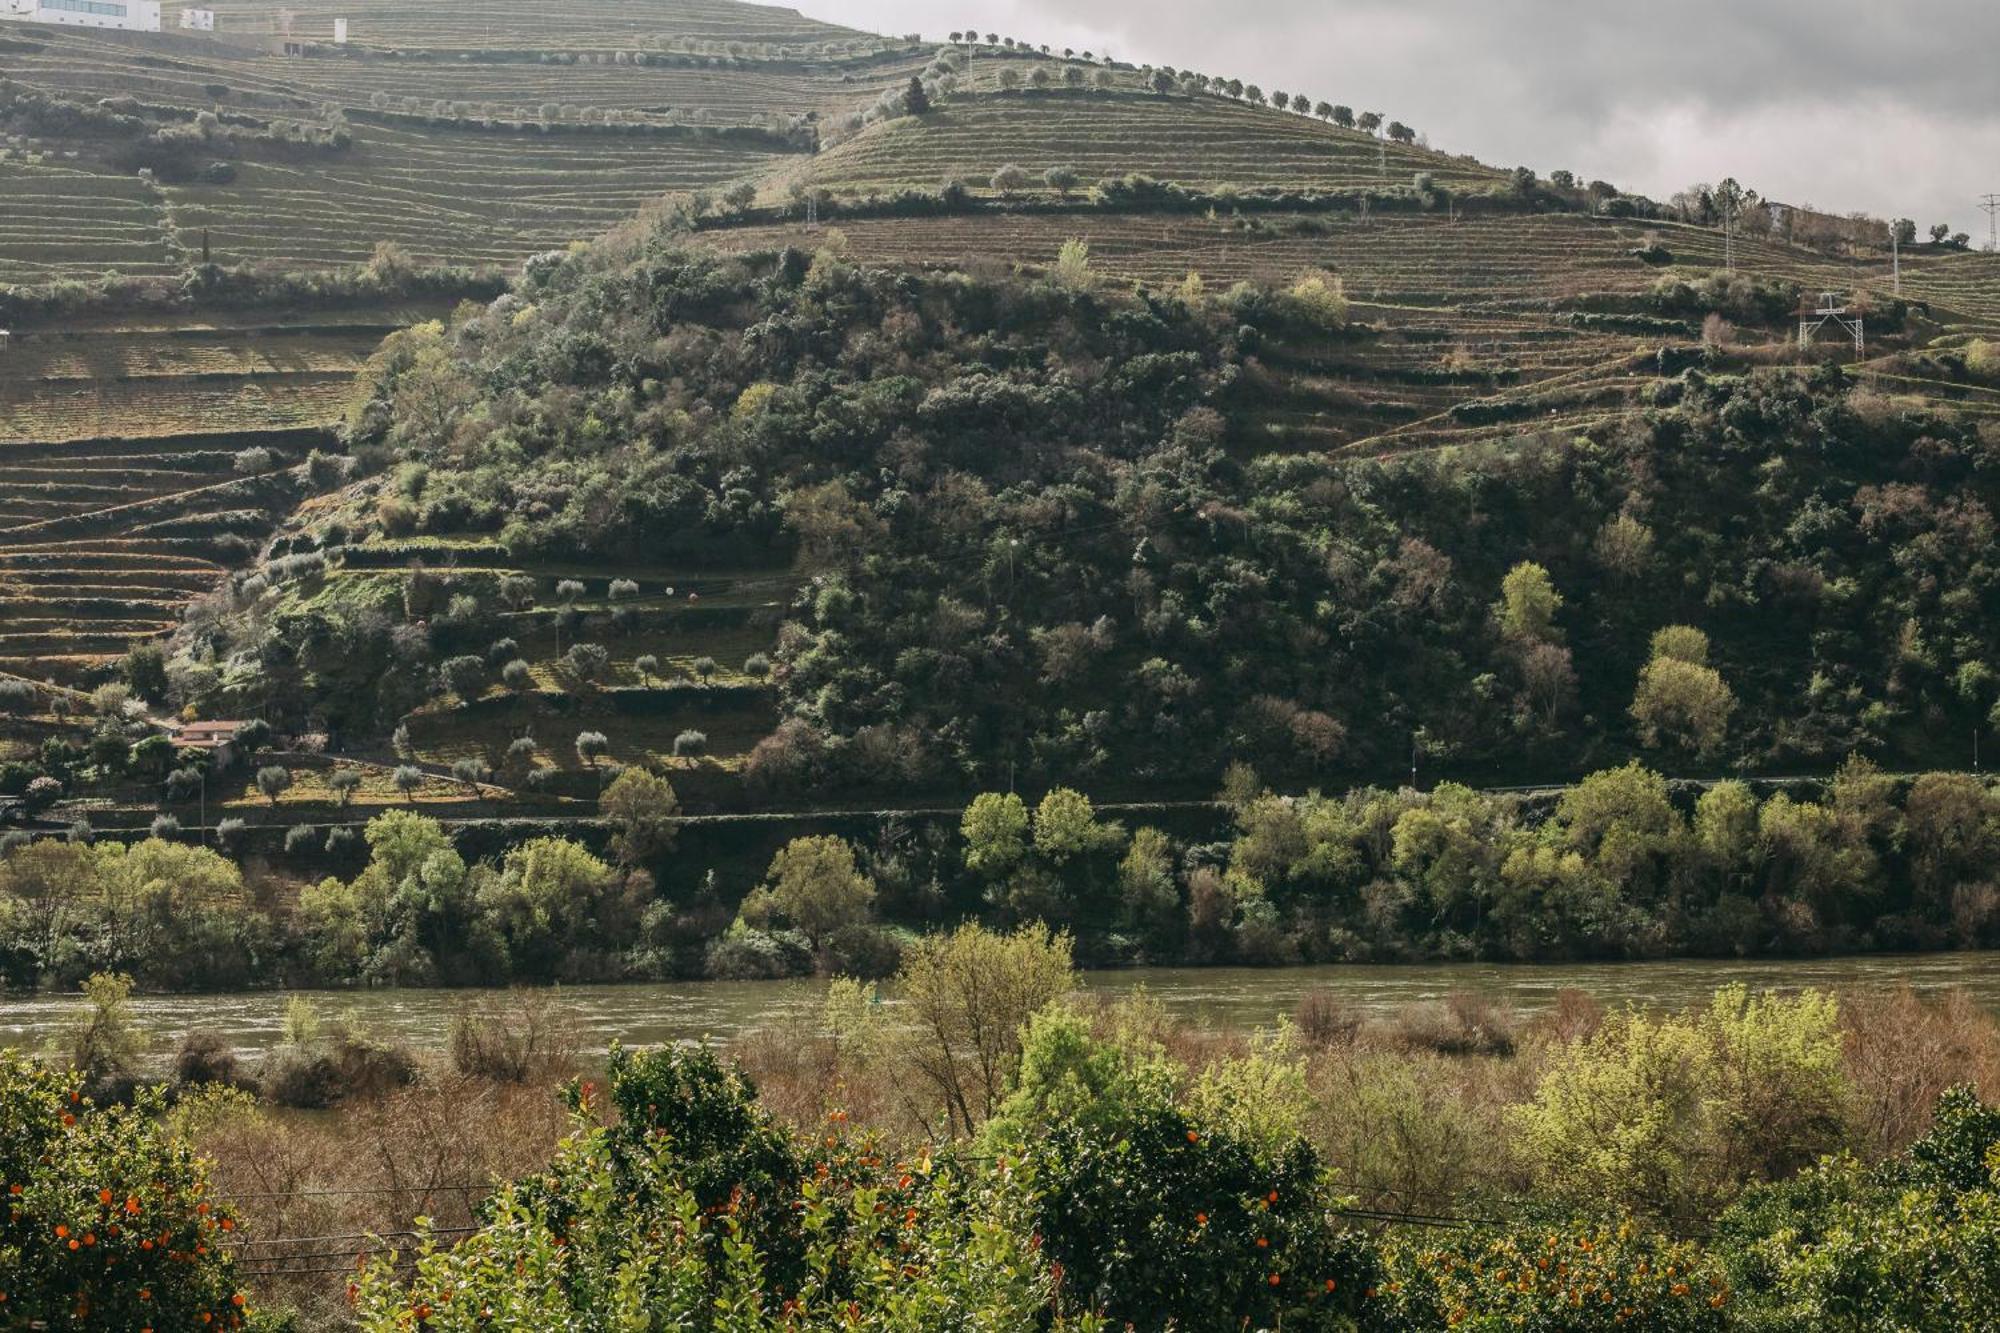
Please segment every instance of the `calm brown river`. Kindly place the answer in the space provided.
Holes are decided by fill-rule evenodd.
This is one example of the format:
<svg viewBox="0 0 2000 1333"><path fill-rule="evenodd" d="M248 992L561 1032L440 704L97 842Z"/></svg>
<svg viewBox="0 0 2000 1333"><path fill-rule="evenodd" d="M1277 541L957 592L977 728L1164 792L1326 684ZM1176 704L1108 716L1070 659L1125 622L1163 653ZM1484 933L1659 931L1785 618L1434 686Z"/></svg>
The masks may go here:
<svg viewBox="0 0 2000 1333"><path fill-rule="evenodd" d="M1377 1012L1462 991L1491 996L1530 1016L1566 986L1582 989L1605 1003L1675 1008L1702 1003L1715 988L1734 982L1762 988L1887 988L1906 982L1922 991L1961 986L1986 1006L2000 1010L2000 952L1759 961L1700 960L1576 965L1336 965L1279 969L1143 969L1085 974L1086 989L1116 994L1142 985L1183 1021L1245 1031L1290 1014L1305 991L1324 987L1351 1005ZM697 1039L724 1039L812 1013L824 992L824 982L803 980L566 987L559 993L576 1015L586 1046L602 1051L614 1038L635 1045ZM247 1057L277 1044L290 992L264 991L221 995L140 997L133 1004L157 1054L163 1056L193 1027L217 1028ZM453 1013L483 992L427 989L308 992L323 1018L348 1018L372 1035L430 1049L444 1045ZM79 1001L67 995L0 999L0 1045L40 1046L76 1016Z"/></svg>

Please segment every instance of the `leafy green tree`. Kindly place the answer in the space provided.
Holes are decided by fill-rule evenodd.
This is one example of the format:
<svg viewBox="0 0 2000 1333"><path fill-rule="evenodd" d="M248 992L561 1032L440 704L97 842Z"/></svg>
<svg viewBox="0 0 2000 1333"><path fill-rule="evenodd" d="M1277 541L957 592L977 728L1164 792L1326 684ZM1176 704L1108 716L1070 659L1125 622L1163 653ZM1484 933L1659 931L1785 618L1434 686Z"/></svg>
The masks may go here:
<svg viewBox="0 0 2000 1333"><path fill-rule="evenodd" d="M1750 1181L1782 1179L1841 1144L1847 1094L1837 1007L1831 995L1809 991L1795 997L1753 996L1737 985L1718 992L1708 1012L1690 1017L1651 1017L1632 1010L1611 1016L1596 1034L1559 1052L1537 1084L1533 1101L1510 1108L1507 1119L1518 1149L1544 1191L1580 1206L1617 1208L1683 1222L1708 1216Z"/></svg>
<svg viewBox="0 0 2000 1333"><path fill-rule="evenodd" d="M560 669L566 681L580 687L594 686L604 679L609 670L610 654L603 645L592 643L575 643L565 654L560 663Z"/></svg>
<svg viewBox="0 0 2000 1333"><path fill-rule="evenodd" d="M891 987L904 1004L896 1036L900 1058L925 1094L943 1105L947 1127L969 1135L991 1116L1006 1092L1020 1053L1020 1033L1030 1017L1074 989L1075 981L1071 939L1035 924L1004 936L969 924L952 933L928 936L912 944Z"/></svg>
<svg viewBox="0 0 2000 1333"><path fill-rule="evenodd" d="M565 960L605 946L632 923L621 876L579 844L562 838L537 838L512 848L502 860L499 874L478 886L477 906L482 925L497 936L509 969L515 977L544 981L555 979Z"/></svg>
<svg viewBox="0 0 2000 1333"><path fill-rule="evenodd" d="M1116 822L1098 822L1092 803L1087 796L1068 788L1055 788L1046 794L1037 806L1034 822L1034 844L1037 852L1053 864L1061 865L1073 858L1117 847L1124 841L1124 830Z"/></svg>
<svg viewBox="0 0 2000 1333"><path fill-rule="evenodd" d="M439 671L448 688L464 703L474 702L484 691L488 678L486 663L477 656L463 655L449 659L440 665Z"/></svg>
<svg viewBox="0 0 2000 1333"><path fill-rule="evenodd" d="M363 776L359 770L350 768L341 768L333 771L328 778L328 786L337 798L340 808L345 809L350 805L355 794L362 784Z"/></svg>
<svg viewBox="0 0 2000 1333"><path fill-rule="evenodd" d="M1135 829L1117 874L1125 921L1157 939L1166 937L1177 926L1180 909L1180 896L1173 872L1172 843L1164 832L1151 826Z"/></svg>
<svg viewBox="0 0 2000 1333"><path fill-rule="evenodd" d="M1971 1329L1984 1325L2000 1301L2000 1267L1991 1258L2000 1242L2000 1188L1996 1188L1992 1164L2000 1154L2000 1114L1982 1104L1971 1088L1956 1086L1939 1098L1931 1131L1898 1159L1874 1168L1848 1156L1826 1159L1790 1181L1753 1187L1718 1221L1713 1246L1723 1257L1739 1299L1738 1317L1747 1328L1856 1327L1919 1330Z"/></svg>
<svg viewBox="0 0 2000 1333"><path fill-rule="evenodd" d="M66 1032L64 1043L71 1067L88 1083L94 1085L131 1075L145 1046L129 1001L134 987L130 975L100 972L91 974L81 986L86 1008L80 1020Z"/></svg>
<svg viewBox="0 0 2000 1333"><path fill-rule="evenodd" d="M993 879L1002 877L1014 868L1025 855L1030 827L1029 815L1024 803L1016 794L982 793L969 804L961 820L961 835L967 844L964 857L968 870Z"/></svg>
<svg viewBox="0 0 2000 1333"><path fill-rule="evenodd" d="M1699 631L1686 626L1668 626L1657 632L1652 642L1652 657L1641 673L1630 712L1643 744L1654 747L1666 740L1707 756L1719 751L1737 702L1718 671L1707 665L1708 639Z"/></svg>
<svg viewBox="0 0 2000 1333"><path fill-rule="evenodd" d="M1493 609L1502 633L1511 639L1522 642L1547 642L1556 639L1555 616L1564 604L1546 568L1537 563L1524 561L1515 565L1503 579L1501 597Z"/></svg>
<svg viewBox="0 0 2000 1333"><path fill-rule="evenodd" d="M614 830L612 849L619 862L629 867L644 863L672 848L680 827L678 796L665 778L635 765L622 770L600 797L600 810Z"/></svg>
<svg viewBox="0 0 2000 1333"><path fill-rule="evenodd" d="M425 775L422 769L414 765L400 765L394 771L392 779L395 785L407 799L414 803L414 792L423 785Z"/></svg>
<svg viewBox="0 0 2000 1333"><path fill-rule="evenodd" d="M1074 290L1085 290L1094 285L1095 279L1090 267L1089 247L1087 241L1080 238L1071 238L1062 244L1054 270L1054 276L1057 282Z"/></svg>
<svg viewBox="0 0 2000 1333"><path fill-rule="evenodd" d="M1250 1141L1174 1102L1173 1080L1155 1045L1141 1038L1101 1041L1084 1019L1055 1007L1029 1021L1011 1094L981 1141L988 1151L1021 1157L1037 1185L1036 1232L1076 1297L1117 1324L1148 1328L1353 1328L1378 1280L1373 1246L1360 1234L1335 1228L1332 1183L1311 1146L1296 1131L1269 1145Z"/></svg>
<svg viewBox="0 0 2000 1333"><path fill-rule="evenodd" d="M830 836L796 837L775 855L756 901L745 903L746 920L774 911L783 915L819 949L833 933L866 920L875 896L875 885L856 866L852 848L841 838Z"/></svg>
<svg viewBox="0 0 2000 1333"><path fill-rule="evenodd" d="M593 731L580 732L575 741L575 750L580 760L594 769L609 752L609 742L604 733Z"/></svg>
<svg viewBox="0 0 2000 1333"><path fill-rule="evenodd" d="M669 1047L636 1055L612 1050L608 1124L586 1123L559 1146L547 1171L496 1191L476 1233L403 1266L384 1254L360 1276L354 1301L357 1323L367 1333L393 1333L417 1320L438 1333L470 1333L477 1328L726 1327L734 1333L831 1333L838 1329L1088 1332L1100 1322L1052 1314L1055 1278L1031 1231L1018 1175L995 1164L926 1157L918 1170L883 1170L870 1143L836 1136L824 1148L804 1149L756 1104L754 1084L703 1048ZM585 1089L570 1094L586 1118L595 1109Z"/></svg>

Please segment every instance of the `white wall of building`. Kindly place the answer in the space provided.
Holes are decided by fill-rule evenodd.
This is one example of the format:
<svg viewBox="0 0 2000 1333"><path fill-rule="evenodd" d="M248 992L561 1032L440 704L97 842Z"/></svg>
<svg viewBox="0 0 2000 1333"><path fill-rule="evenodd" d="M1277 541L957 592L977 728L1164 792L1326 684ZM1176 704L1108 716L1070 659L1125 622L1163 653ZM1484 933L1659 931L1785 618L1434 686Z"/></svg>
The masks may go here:
<svg viewBox="0 0 2000 1333"><path fill-rule="evenodd" d="M0 10L0 17L67 26L153 32L161 31L161 0L6 0L5 7Z"/></svg>
<svg viewBox="0 0 2000 1333"><path fill-rule="evenodd" d="M213 31L216 26L216 16L214 10L199 8L183 8L180 12L180 25L182 29L201 31Z"/></svg>

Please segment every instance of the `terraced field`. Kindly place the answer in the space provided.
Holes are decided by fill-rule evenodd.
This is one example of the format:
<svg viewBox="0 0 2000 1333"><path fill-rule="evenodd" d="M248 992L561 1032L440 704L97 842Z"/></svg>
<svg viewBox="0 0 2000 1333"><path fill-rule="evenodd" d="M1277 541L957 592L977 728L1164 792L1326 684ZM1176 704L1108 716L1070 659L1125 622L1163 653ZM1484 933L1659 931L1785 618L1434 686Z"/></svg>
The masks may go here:
<svg viewBox="0 0 2000 1333"><path fill-rule="evenodd" d="M63 322L18 331L0 358L0 671L71 681L136 640L162 633L289 509L295 495L287 470L327 437L360 366L386 332L438 312L419 303L314 314L310 325L283 311L247 311L225 320L133 319L126 325ZM252 445L270 451L269 472L240 474L238 454Z"/></svg>
<svg viewBox="0 0 2000 1333"><path fill-rule="evenodd" d="M31 162L0 160L0 283L32 284L71 278L96 277L107 271L135 274L165 274L182 264L165 227L164 199L156 188L134 177L113 175L58 161Z"/></svg>
<svg viewBox="0 0 2000 1333"><path fill-rule="evenodd" d="M1107 214L1084 208L1075 212L845 220L838 224L853 257L879 262L978 269L995 263L1049 265L1068 238L1087 240L1093 269L1113 279L1168 285L1198 272L1213 292L1239 280L1280 283L1321 268L1341 273L1351 299L1432 307L1555 299L1595 292L1645 290L1659 273L1629 255L1642 230L1571 215L1474 217L1451 222L1444 216L1386 216L1364 223L1321 216L1270 215L1253 217ZM704 232L704 241L729 250L820 243L795 222Z"/></svg>
<svg viewBox="0 0 2000 1333"><path fill-rule="evenodd" d="M795 179L848 195L890 194L903 189L935 189L945 178L964 179L976 194L993 194L989 179L1002 165L1019 165L1034 178L1025 194L1055 194L1040 178L1049 167L1071 167L1085 183L1133 173L1205 188L1336 190L1408 185L1416 172L1428 172L1440 184L1460 188L1497 186L1503 174L1483 165L1413 147L1391 144L1309 118L1210 96L1167 96L1121 89L1043 91L955 97L926 117L882 122L779 179L772 188Z"/></svg>
<svg viewBox="0 0 2000 1333"><path fill-rule="evenodd" d="M427 114L439 100L452 104L455 115L574 122L592 110L632 112L713 125L762 125L772 116L846 110L903 81L928 59L928 48L877 51L871 37L865 55L771 61L653 52L644 64L613 52L580 51L557 42L547 61L520 52L419 56L356 45L304 59L275 53L261 33L237 33L233 42L178 34L143 35L35 29L24 48L0 54L0 70L26 84L75 99L132 96L153 104L199 108L229 106L262 115L315 118L327 108L406 110L406 98Z"/></svg>
<svg viewBox="0 0 2000 1333"><path fill-rule="evenodd" d="M1447 217L1394 215L1363 222L1320 215L1204 216L1123 215L1080 209L1069 213L973 214L921 219L869 218L842 220L838 227L855 259L929 267L1044 266L1071 237L1088 241L1092 268L1110 278L1163 285L1198 272L1212 292L1235 281L1282 282L1320 268L1341 274L1350 298L1375 305L1452 310L1453 325L1489 309L1539 307L1596 294L1634 295L1650 289L1663 272L1632 255L1649 233L1658 233L1679 267L1701 275L1723 266L1721 233L1682 224L1611 221L1570 214ZM1953 252L1905 256L1904 296L1933 302L1969 319L2000 321L2000 256ZM1737 239L1737 265L1746 272L1796 281L1808 289L1890 291L1888 264L1835 259L1795 247ZM823 243L797 222L722 229L704 233L704 242L730 250Z"/></svg>
<svg viewBox="0 0 2000 1333"><path fill-rule="evenodd" d="M392 241L422 260L502 265L603 232L667 192L720 183L765 168L776 155L714 140L588 135L548 138L479 131L412 130L369 126L356 128L354 148L323 165L245 164L231 184L168 187L173 224L184 236L208 232L217 260L311 267L364 261L379 241Z"/></svg>
<svg viewBox="0 0 2000 1333"><path fill-rule="evenodd" d="M392 0L328 0L305 11L277 0L214 0L219 30L271 33L284 11L295 13L294 34L304 40L330 41L333 18L348 18L351 41L377 46L502 50L615 50L686 41L807 47L875 45L871 35L804 17L792 8L711 0L576 0L558 10L498 0L462 0L451 4L420 6Z"/></svg>

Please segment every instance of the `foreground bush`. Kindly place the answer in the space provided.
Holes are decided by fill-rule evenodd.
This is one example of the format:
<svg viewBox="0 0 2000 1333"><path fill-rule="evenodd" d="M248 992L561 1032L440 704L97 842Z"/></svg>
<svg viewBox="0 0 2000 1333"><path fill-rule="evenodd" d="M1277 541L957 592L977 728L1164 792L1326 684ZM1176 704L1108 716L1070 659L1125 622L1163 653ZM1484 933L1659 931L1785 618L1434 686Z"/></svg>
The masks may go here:
<svg viewBox="0 0 2000 1333"><path fill-rule="evenodd" d="M1335 1226L1332 1178L1304 1137L1280 1131L1259 1138L1236 1132L1175 1103L1171 1071L1147 1041L1099 1041L1081 1016L1053 1007L1028 1025L1017 1089L984 1137L991 1150L1019 1153L1034 1197L1036 1234L1064 1275L1064 1305L1106 1313L1117 1327L1282 1328L1303 1330L1352 1328L1381 1281L1374 1251L1366 1236Z"/></svg>
<svg viewBox="0 0 2000 1333"><path fill-rule="evenodd" d="M0 1225L0 1328L184 1329L241 1327L249 1311L220 1243L236 1223L229 1210L207 1201L204 1165L158 1119L163 1103L156 1092L141 1092L133 1106L98 1108L83 1098L80 1079L0 1051L0 1177L7 1195L5 1220Z"/></svg>
<svg viewBox="0 0 2000 1333"><path fill-rule="evenodd" d="M1095 1319L1046 1321L1055 1281L1026 1223L1026 1199L1007 1171L987 1163L922 1161L890 1165L872 1142L836 1131L808 1154L756 1106L754 1085L704 1051L614 1052L611 1100L619 1116L610 1126L595 1123L589 1087L572 1089L580 1123L547 1172L495 1195L484 1228L450 1252L425 1248L407 1285L387 1257L376 1258L354 1288L357 1318L369 1330L493 1328L807 1330L864 1328L926 1333L939 1329L1097 1329Z"/></svg>
<svg viewBox="0 0 2000 1333"><path fill-rule="evenodd" d="M1720 1220L1717 1243L1745 1295L1747 1308L1738 1326L1761 1331L1798 1328L1948 1330L1991 1328L2000 1305L2000 1112L1984 1105L1968 1088L1954 1088L1939 1100L1931 1132L1899 1159L1871 1169L1848 1157L1829 1160L1789 1181L1752 1190Z"/></svg>

